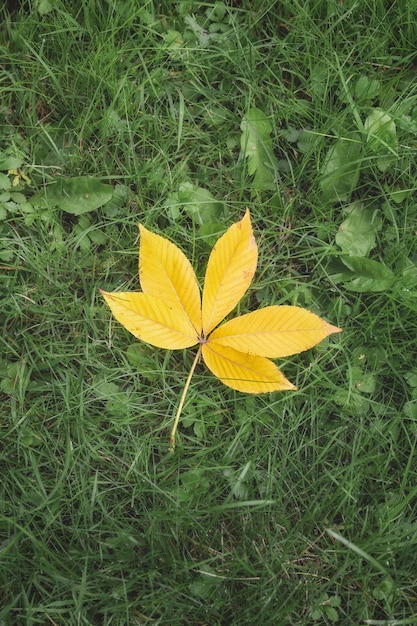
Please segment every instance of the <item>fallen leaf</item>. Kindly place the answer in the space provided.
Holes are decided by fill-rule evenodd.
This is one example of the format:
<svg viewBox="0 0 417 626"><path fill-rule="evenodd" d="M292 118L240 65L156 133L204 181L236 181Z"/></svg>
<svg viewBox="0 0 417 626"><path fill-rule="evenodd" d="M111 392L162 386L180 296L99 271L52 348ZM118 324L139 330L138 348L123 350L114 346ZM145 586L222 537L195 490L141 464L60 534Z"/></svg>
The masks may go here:
<svg viewBox="0 0 417 626"><path fill-rule="evenodd" d="M173 243L140 225L139 274L142 292L101 292L116 319L134 336L157 347L168 349L182 349L200 345L185 386L171 433L171 451L175 446L175 433L188 386L200 355L212 373L226 385L238 391L255 394L296 388L269 359L288 356L310 349L330 334L342 331L311 312L296 306L269 306L219 324L235 307L248 289L256 269L258 253L251 223L249 209L244 217L230 227L214 246L208 261L202 297L194 270L183 252Z"/></svg>

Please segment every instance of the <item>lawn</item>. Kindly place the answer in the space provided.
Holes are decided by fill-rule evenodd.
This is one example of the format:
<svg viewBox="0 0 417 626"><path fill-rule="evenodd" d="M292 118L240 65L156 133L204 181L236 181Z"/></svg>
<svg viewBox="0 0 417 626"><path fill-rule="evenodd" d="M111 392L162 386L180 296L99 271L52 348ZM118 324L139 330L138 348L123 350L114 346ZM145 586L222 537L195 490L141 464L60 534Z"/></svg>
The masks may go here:
<svg viewBox="0 0 417 626"><path fill-rule="evenodd" d="M5 2L0 10L0 251L1 344L0 359L0 625L141 626L212 626L417 625L417 51L417 2L368 0L142 1L34 0L24 3ZM200 362L194 372L179 422L174 453L169 451L170 431L197 348L168 351L138 340L114 319L99 291L138 291L139 224L176 244L190 260L202 286L208 258L217 240L244 216L248 207L259 252L257 273L232 315L241 315L272 304L304 307L342 330L308 350L275 362L298 390L248 395L225 386Z"/></svg>

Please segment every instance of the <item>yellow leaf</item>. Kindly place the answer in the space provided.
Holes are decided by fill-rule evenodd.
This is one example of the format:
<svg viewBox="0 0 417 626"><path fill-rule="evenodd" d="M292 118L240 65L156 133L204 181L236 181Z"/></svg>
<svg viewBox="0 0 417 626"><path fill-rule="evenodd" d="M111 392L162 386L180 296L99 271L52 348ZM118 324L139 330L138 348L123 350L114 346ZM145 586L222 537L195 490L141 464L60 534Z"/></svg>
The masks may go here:
<svg viewBox="0 0 417 626"><path fill-rule="evenodd" d="M209 257L201 303L199 287L193 268L181 250L174 244L140 225L141 242L139 260L139 273L143 293L109 293L101 291L115 318L132 334L154 346L169 349L182 349L200 344L185 385L171 432L171 450L174 450L176 429L191 378L201 354L207 366L225 385L247 394L296 389L269 358L284 357L309 349L329 335L341 331L310 312L294 306L272 306L235 318L216 328L237 304L249 287L257 265L257 246L253 236L249 209L243 218L231 226L215 245Z"/></svg>
<svg viewBox="0 0 417 626"><path fill-rule="evenodd" d="M198 343L197 336L188 316L182 309L175 309L171 307L162 300L152 295L135 292L120 292L108 293L101 290L100 291L110 308L115 318L130 332L136 337L157 347L168 349L181 349L193 346Z"/></svg>
<svg viewBox="0 0 417 626"><path fill-rule="evenodd" d="M195 330L196 335L201 335L201 303L199 286L193 268L183 252L174 244L162 237L147 230L144 226L139 224L140 234L139 275L142 291L161 299L168 305L184 311L189 318Z"/></svg>
<svg viewBox="0 0 417 626"><path fill-rule="evenodd" d="M246 353L263 357L276 358L289 356L309 349L317 344L330 334L341 331L309 311L299 307L284 305L286 306L270 306L233 319L218 327L210 334L209 343L218 345L227 346Z"/></svg>
<svg viewBox="0 0 417 626"><path fill-rule="evenodd" d="M212 329L231 312L248 289L256 269L258 252L251 225L249 209L242 220L232 225L214 246L209 258L205 279L202 302L202 321L204 337L207 337Z"/></svg>
<svg viewBox="0 0 417 626"><path fill-rule="evenodd" d="M284 376L272 361L258 356L249 355L229 347L223 346L210 341L202 346L202 354L207 367L226 385L238 391L257 394L281 390L292 390L297 389Z"/></svg>

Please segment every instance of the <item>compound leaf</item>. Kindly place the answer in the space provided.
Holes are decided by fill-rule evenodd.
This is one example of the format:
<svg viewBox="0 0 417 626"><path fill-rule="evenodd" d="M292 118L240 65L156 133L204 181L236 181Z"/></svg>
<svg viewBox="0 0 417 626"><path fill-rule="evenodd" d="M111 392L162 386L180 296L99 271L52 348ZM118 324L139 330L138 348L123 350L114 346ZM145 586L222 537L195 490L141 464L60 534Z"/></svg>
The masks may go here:
<svg viewBox="0 0 417 626"><path fill-rule="evenodd" d="M222 325L217 326L232 310L247 291L256 269L258 252L252 228L248 209L243 218L229 228L214 246L208 262L201 305L198 283L193 268L181 250L173 243L140 225L141 245L139 260L139 274L143 292L101 292L116 319L134 336L159 348L182 349L200 344L182 395L171 433L171 451L175 446L175 432L190 380L201 354L207 366L225 385L242 392L255 394L281 390L296 389L269 358L291 355L311 348L327 336L340 330L305 309L291 306L271 306L236 318Z"/></svg>

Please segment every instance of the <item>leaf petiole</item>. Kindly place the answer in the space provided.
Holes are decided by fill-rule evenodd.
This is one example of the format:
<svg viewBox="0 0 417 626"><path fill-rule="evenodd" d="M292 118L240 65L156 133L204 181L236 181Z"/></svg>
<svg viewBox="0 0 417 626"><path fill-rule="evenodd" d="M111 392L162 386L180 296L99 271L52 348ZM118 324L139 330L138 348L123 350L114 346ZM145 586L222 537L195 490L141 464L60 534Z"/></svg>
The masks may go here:
<svg viewBox="0 0 417 626"><path fill-rule="evenodd" d="M174 452L175 448L175 436L179 421L182 410L190 383L197 364L201 355L202 348L202 344L200 344L185 384L178 407L174 421L170 436L170 443L169 452Z"/></svg>

